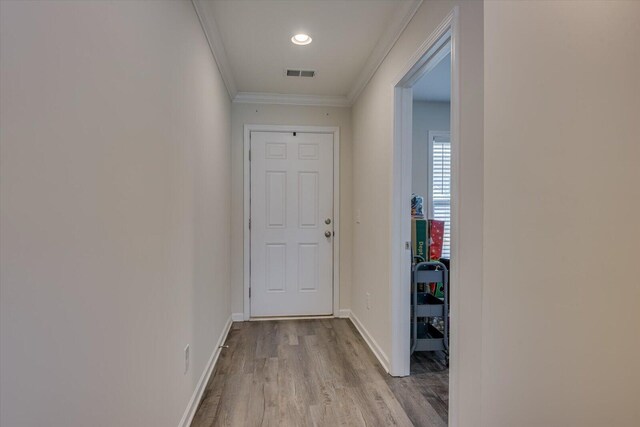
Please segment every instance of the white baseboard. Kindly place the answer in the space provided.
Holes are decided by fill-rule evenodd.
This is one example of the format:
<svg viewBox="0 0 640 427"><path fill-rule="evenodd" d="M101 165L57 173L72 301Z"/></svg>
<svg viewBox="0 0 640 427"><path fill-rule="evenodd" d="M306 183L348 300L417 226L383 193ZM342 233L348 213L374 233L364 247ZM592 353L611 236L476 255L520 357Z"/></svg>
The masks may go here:
<svg viewBox="0 0 640 427"><path fill-rule="evenodd" d="M336 317L341 318L349 318L351 314L351 310L347 309L340 309L337 314Z"/></svg>
<svg viewBox="0 0 640 427"><path fill-rule="evenodd" d="M388 373L390 364L388 356L384 352L375 340L363 325L354 313L350 311L350 319L358 331L370 348L386 372Z"/></svg>
<svg viewBox="0 0 640 427"><path fill-rule="evenodd" d="M215 346L212 354L200 378L192 396L180 422L179 427L189 427L192 421L197 409L207 384L213 371L220 354L221 348L225 341L232 325L232 316L230 316Z"/></svg>
<svg viewBox="0 0 640 427"><path fill-rule="evenodd" d="M232 313L232 317L231 318L233 322L243 322L244 320L244 313Z"/></svg>

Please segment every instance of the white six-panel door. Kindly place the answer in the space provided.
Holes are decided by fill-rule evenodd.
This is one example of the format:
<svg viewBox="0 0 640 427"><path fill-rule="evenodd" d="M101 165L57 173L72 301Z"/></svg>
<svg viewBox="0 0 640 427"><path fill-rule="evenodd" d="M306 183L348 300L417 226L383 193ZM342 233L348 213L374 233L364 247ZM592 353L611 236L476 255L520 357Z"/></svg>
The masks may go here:
<svg viewBox="0 0 640 427"><path fill-rule="evenodd" d="M251 204L250 213L251 227L250 262L251 316L330 315L333 311L333 134L309 133L251 132Z"/></svg>

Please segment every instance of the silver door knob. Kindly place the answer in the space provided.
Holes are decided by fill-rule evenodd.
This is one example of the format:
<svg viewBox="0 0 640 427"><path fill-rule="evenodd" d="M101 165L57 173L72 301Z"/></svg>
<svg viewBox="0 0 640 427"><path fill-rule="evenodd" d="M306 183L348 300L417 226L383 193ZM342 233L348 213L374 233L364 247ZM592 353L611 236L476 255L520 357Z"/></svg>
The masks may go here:
<svg viewBox="0 0 640 427"><path fill-rule="evenodd" d="M331 219L329 218L328 218L325 220L325 224L329 225L331 223Z"/></svg>
<svg viewBox="0 0 640 427"><path fill-rule="evenodd" d="M325 231L324 235L328 238L331 237L332 234L331 231L327 231L329 230Z"/></svg>

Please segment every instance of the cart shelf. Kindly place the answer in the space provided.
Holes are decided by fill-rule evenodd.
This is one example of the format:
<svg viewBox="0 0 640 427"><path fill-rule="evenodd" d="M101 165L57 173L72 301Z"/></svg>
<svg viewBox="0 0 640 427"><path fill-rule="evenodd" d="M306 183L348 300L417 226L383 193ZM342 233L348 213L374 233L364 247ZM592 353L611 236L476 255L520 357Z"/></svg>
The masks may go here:
<svg viewBox="0 0 640 427"><path fill-rule="evenodd" d="M449 337L449 319L448 306L449 288L447 267L439 261L420 262L413 267L412 276L412 331L411 354L415 351L445 351L448 361ZM428 292L418 292L418 283L435 283L443 283L444 298L438 298ZM418 321L419 318L442 318L444 322L444 330L440 331L428 322Z"/></svg>

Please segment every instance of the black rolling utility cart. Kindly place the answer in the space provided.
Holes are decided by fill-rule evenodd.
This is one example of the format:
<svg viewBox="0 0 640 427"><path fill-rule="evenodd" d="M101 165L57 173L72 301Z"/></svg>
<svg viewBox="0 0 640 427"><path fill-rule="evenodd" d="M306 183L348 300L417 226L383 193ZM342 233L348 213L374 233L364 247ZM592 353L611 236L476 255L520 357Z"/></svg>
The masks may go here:
<svg viewBox="0 0 640 427"><path fill-rule="evenodd" d="M445 352L447 363L449 354L449 282L447 267L441 261L431 261L427 262L420 262L414 265L412 270L411 339L411 355L415 351L441 351ZM427 283L442 283L443 297L438 297L428 291Z"/></svg>

